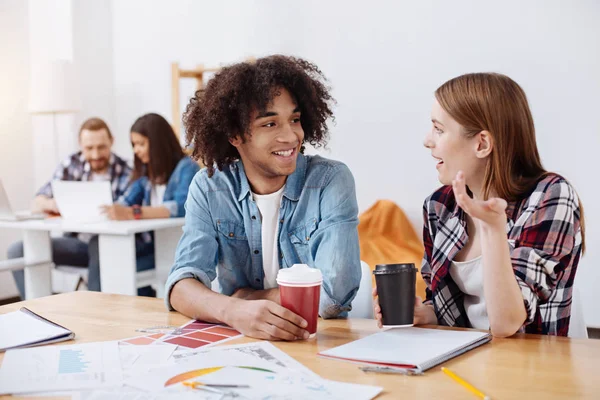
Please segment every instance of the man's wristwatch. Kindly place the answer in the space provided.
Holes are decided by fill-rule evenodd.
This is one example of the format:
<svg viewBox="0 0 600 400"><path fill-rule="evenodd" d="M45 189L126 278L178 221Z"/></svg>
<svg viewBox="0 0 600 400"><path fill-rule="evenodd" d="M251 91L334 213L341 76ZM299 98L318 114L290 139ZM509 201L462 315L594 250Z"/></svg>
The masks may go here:
<svg viewBox="0 0 600 400"><path fill-rule="evenodd" d="M133 212L133 216L135 220L137 220L141 219L142 215L142 210L140 206L138 205L133 205L132 208Z"/></svg>

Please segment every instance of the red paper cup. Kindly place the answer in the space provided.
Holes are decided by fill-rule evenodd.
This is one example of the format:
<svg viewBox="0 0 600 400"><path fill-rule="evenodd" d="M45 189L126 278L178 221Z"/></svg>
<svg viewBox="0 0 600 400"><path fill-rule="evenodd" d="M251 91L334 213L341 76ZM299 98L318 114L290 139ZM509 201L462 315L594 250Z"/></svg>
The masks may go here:
<svg viewBox="0 0 600 400"><path fill-rule="evenodd" d="M305 319L308 324L306 329L309 333L311 338L316 335L322 277L321 271L303 264L296 264L290 268L280 269L277 277L277 281L280 291L281 305Z"/></svg>

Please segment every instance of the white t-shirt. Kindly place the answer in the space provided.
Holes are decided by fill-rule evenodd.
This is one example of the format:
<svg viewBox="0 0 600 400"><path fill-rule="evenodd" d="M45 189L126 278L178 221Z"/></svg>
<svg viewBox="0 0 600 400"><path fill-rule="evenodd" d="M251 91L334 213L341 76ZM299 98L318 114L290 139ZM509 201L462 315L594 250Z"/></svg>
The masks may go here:
<svg viewBox="0 0 600 400"><path fill-rule="evenodd" d="M166 184L154 184L153 186L152 184L151 194L151 198L150 205L153 206L158 206L162 205L164 199L164 195L166 190Z"/></svg>
<svg viewBox="0 0 600 400"><path fill-rule="evenodd" d="M91 173L90 176L89 181L99 182L102 181L110 181L110 174L107 172L102 174L95 173Z"/></svg>
<svg viewBox="0 0 600 400"><path fill-rule="evenodd" d="M465 294L464 299L464 304L465 310L473 328L487 330L490 328L483 288L483 280L482 257L480 256L472 260L463 262L453 261L450 268L450 275L461 291Z"/></svg>
<svg viewBox="0 0 600 400"><path fill-rule="evenodd" d="M264 289L269 289L278 287L276 280L279 269L278 245L277 241L279 225L279 212L285 184L281 189L274 193L263 195L251 193L261 214L262 225L261 226L262 252L264 276Z"/></svg>

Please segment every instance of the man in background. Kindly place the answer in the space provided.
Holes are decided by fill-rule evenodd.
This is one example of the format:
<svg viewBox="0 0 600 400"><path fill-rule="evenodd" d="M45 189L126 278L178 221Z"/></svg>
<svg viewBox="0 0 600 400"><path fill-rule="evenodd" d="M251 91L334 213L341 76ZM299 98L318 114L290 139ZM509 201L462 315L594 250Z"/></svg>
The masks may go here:
<svg viewBox="0 0 600 400"><path fill-rule="evenodd" d="M34 212L42 212L50 214L59 214L53 195L51 183L52 180L75 181L110 181L114 202L125 192L130 180L131 169L124 160L111 152L114 140L110 129L102 119L96 118L90 118L83 123L79 131L79 141L80 151L63 160L57 168L51 180L42 187L37 193L32 206ZM89 238L86 234L68 233L62 237L52 238L52 257L55 265L65 265L81 267L87 267L89 259L88 254L88 244ZM25 299L24 276L24 270L13 271L13 276L21 297ZM23 242L16 242L9 247L7 254L9 259L23 257Z"/></svg>

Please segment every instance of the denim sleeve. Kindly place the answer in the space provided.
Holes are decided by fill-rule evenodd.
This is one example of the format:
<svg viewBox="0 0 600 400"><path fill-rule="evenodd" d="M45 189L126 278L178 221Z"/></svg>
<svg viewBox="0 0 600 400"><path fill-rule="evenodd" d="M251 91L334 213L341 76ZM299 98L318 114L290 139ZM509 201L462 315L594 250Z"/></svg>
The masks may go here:
<svg viewBox="0 0 600 400"><path fill-rule="evenodd" d="M319 314L324 318L333 318L339 316L346 316L351 309L351 303L358 290L361 277L360 253L358 235L358 208L356 196L354 179L347 166L340 164L330 171L329 176L325 178L325 186L322 192L320 204L321 212L321 220L318 227L310 241L315 264L323 273L323 288L322 286Z"/></svg>
<svg viewBox="0 0 600 400"><path fill-rule="evenodd" d="M211 282L216 278L216 272L218 245L215 226L213 225L205 190L202 186L202 179L208 179L205 172L199 172L192 181L185 205L185 223L182 236L177 247L174 264L167 280L165 290L165 302L168 309L173 310L170 300L170 294L175 284L179 281L186 278L193 278L203 283L207 288L211 288Z"/></svg>
<svg viewBox="0 0 600 400"><path fill-rule="evenodd" d="M177 180L176 185L177 185L174 191L174 196L173 200L163 202L163 206L169 209L171 218L185 217L185 203L188 196L188 191L191 183L196 173L198 172L199 168L198 164L194 162L190 162L182 168Z"/></svg>
<svg viewBox="0 0 600 400"><path fill-rule="evenodd" d="M131 184L124 194L118 201L118 203L127 206L137 205L141 205L143 201L144 195L144 191L143 178L139 178Z"/></svg>

